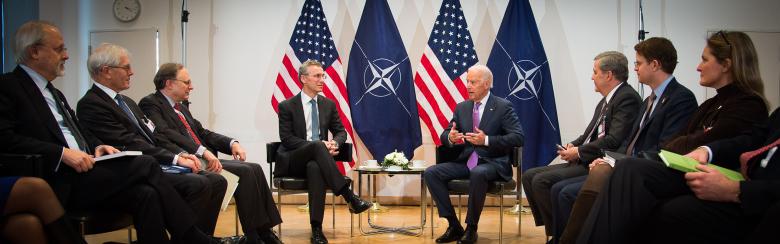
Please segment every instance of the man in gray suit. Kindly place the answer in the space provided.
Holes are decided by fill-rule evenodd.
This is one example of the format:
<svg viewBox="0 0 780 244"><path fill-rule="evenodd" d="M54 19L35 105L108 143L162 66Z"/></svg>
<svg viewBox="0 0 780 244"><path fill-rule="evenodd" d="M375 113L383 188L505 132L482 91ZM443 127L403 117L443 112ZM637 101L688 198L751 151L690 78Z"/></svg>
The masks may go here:
<svg viewBox="0 0 780 244"><path fill-rule="evenodd" d="M641 99L637 93L626 81L628 77L628 60L622 53L614 51L607 51L597 55L594 59L592 80L594 81L595 91L604 96L596 107L592 118L582 135L558 150L561 159L568 161L568 163L538 167L527 170L522 177L522 184L537 225L545 225L546 234L555 238L561 234L562 227L567 221L560 219L553 220L553 204L552 199L557 199L558 195L551 192L552 186L559 182L572 180L581 182L588 173L589 160L583 160L579 149L583 147L591 147L606 150L616 150L628 135L631 127L637 117ZM561 227L555 229L556 225Z"/></svg>

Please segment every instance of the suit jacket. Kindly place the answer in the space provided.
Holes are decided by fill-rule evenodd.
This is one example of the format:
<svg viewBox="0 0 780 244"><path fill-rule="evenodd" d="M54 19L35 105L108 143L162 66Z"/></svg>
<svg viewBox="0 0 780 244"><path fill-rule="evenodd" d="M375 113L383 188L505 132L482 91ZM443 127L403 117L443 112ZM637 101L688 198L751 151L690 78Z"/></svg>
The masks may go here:
<svg viewBox="0 0 780 244"><path fill-rule="evenodd" d="M143 154L153 156L159 163L169 165L171 164L176 154L164 148L174 148L174 145L163 136L153 132L145 125L148 120L136 103L130 98L120 94L123 100L128 106L133 113L135 118L144 134L136 126L117 104L114 99L110 97L94 84L91 88L78 103L77 108L79 118L85 126L106 143L122 150L131 150L142 151ZM159 130L164 128L156 128L155 131Z"/></svg>
<svg viewBox="0 0 780 244"><path fill-rule="evenodd" d="M157 92L149 95L140 100L139 105L142 111L154 122L157 127L156 132L164 136L177 147L168 149L174 151L185 151L191 153L195 153L199 147L189 135L189 133L172 106L161 92ZM193 117L188 108L188 105L181 105L181 112L195 134L204 146L213 153L220 152L228 154L232 154L230 146L231 138L205 129L199 121Z"/></svg>
<svg viewBox="0 0 780 244"><path fill-rule="evenodd" d="M74 170L63 163L55 173L54 169L60 163L63 147L68 147L63 134L41 92L32 79L21 67L17 66L13 71L2 75L0 86L0 132L0 150L5 153L26 154L41 154L45 165L44 177L52 186L62 202L66 203L67 196L70 190L70 182L76 174ZM87 130L79 129L89 145L87 151L92 151L97 145L104 144ZM63 104L79 128L83 128L61 92L55 89L54 95L62 98Z"/></svg>
<svg viewBox="0 0 780 244"><path fill-rule="evenodd" d="M775 153L768 161L765 167L761 166L761 160L767 157L768 151L752 158L747 164L749 180L740 182L740 197L742 209L746 215L755 215L763 213L773 204L780 201L780 153ZM708 144L713 153L711 161L715 164L732 169L739 170L740 166L739 156L743 153L754 150L770 144L780 138L780 109L776 109L769 118L768 124L757 126L750 132L730 139L721 140Z"/></svg>
<svg viewBox="0 0 780 244"><path fill-rule="evenodd" d="M659 99L657 104L653 111L648 118L645 118L645 126L639 128L642 114L646 109L648 97L638 111L639 115L634 122L631 132L618 150L618 152L626 152L628 146L636 134L639 133L639 137L634 146L633 155L628 156L641 156L643 152L655 156L660 150L662 145L674 138L674 136L686 126L691 116L697 108L697 103L695 97L691 91L680 84L673 78L668 85Z"/></svg>
<svg viewBox="0 0 780 244"><path fill-rule="evenodd" d="M277 167L274 174L280 176L288 175L289 169L289 152L293 151L307 144L305 116L302 107L301 93L278 104L279 124L279 133L282 145L278 149ZM328 140L328 130L333 136L333 140L340 145L346 141L347 135L339 116L338 111L334 102L321 95L317 95L317 104L320 127L320 131L319 135L321 140Z"/></svg>
<svg viewBox="0 0 780 244"><path fill-rule="evenodd" d="M707 100L701 104L696 112L692 117L686 128L676 135L674 139L663 146L667 150L681 154L685 154L691 151L697 147L716 140L735 137L751 131L751 128L765 123L767 119L767 108L763 98L749 91L744 91L733 85L727 85L717 90L717 95Z"/></svg>
<svg viewBox="0 0 780 244"><path fill-rule="evenodd" d="M456 123L458 131L462 133L468 133L473 132L472 112L474 105L474 101L468 100L457 104L454 113L453 117L448 126L439 137L443 145L449 147L462 147L463 149L454 162L466 164L469 157L473 151L476 151L480 160L497 166L500 175L504 180L508 180L512 178L512 167L508 161L508 153L515 147L523 146L524 137L522 129L517 116L510 102L494 95L490 95L485 105L484 109L479 125L479 129L483 131L488 137L488 146L477 146L467 142L460 144L452 144L449 140L448 136L452 126L452 122Z"/></svg>
<svg viewBox="0 0 780 244"><path fill-rule="evenodd" d="M600 156L602 150L615 151L627 137L630 132L631 127L639 115L637 113L640 105L641 99L636 91L627 83L623 82L619 86L608 104L604 113L603 118L605 125L605 135L601 138L595 139L585 144L585 140L590 136L597 138L598 132L592 128L598 125L600 112L606 97L601 100L595 109L593 117L583 134L571 142L571 144L580 147L580 156L583 162L588 162L595 158ZM587 167L587 163L582 163ZM593 134L589 134L592 130Z"/></svg>

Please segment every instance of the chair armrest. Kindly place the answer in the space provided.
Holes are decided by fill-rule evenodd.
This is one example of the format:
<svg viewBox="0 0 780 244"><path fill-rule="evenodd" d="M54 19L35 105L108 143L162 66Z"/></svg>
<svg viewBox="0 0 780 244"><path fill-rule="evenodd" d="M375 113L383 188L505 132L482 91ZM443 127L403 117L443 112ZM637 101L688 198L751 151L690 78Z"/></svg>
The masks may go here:
<svg viewBox="0 0 780 244"><path fill-rule="evenodd" d="M349 162L353 161L352 155L352 143L342 143L339 147L339 152L338 154L334 156L334 160L337 161L345 162Z"/></svg>
<svg viewBox="0 0 780 244"><path fill-rule="evenodd" d="M523 147L513 147L509 155L509 161L512 165L514 167L521 167L522 159L522 155Z"/></svg>
<svg viewBox="0 0 780 244"><path fill-rule="evenodd" d="M270 142L266 144L266 147L267 163L271 164L276 162L276 158L278 149L281 145L281 142Z"/></svg>
<svg viewBox="0 0 780 244"><path fill-rule="evenodd" d="M435 158L436 162L434 163L438 164L439 163L450 162L456 159L460 154L463 149L463 146L457 145L452 147L448 147L443 145L436 147Z"/></svg>
<svg viewBox="0 0 780 244"><path fill-rule="evenodd" d="M44 163L41 155L37 154L12 154L0 153L0 176L23 176L44 177Z"/></svg>

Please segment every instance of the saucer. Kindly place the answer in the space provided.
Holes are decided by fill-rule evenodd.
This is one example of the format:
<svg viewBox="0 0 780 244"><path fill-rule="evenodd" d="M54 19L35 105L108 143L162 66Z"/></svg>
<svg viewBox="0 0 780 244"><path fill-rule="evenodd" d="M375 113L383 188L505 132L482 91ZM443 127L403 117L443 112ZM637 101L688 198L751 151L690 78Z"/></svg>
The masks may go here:
<svg viewBox="0 0 780 244"><path fill-rule="evenodd" d="M372 166L367 166L363 165L365 166L359 166L360 169L367 169L371 170L378 169L382 169L382 167L380 166L370 167Z"/></svg>
<svg viewBox="0 0 780 244"><path fill-rule="evenodd" d="M427 168L428 167L425 166L421 167L408 167L412 170L423 170Z"/></svg>

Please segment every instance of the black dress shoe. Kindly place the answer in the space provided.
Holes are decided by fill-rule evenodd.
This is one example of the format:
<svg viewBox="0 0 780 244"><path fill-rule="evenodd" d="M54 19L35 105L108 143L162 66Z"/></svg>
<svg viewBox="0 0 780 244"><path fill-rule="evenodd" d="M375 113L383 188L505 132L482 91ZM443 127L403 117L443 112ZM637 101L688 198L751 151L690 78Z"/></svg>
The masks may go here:
<svg viewBox="0 0 780 244"><path fill-rule="evenodd" d="M437 243L447 243L456 241L460 239L463 235L464 231L462 227L460 225L454 226L450 225L446 230L444 234L443 234L434 241Z"/></svg>
<svg viewBox="0 0 780 244"><path fill-rule="evenodd" d="M322 231L321 227L312 227L312 230L311 243L316 244L326 244L329 242Z"/></svg>
<svg viewBox="0 0 780 244"><path fill-rule="evenodd" d="M349 210L352 214L356 214L361 213L367 210L371 207L371 202L356 197L351 201L349 203Z"/></svg>
<svg viewBox="0 0 780 244"><path fill-rule="evenodd" d="M458 244L469 244L476 243L478 239L477 230L478 229L474 228L467 227L464 234L463 235L459 241L458 239Z"/></svg>
<svg viewBox="0 0 780 244"><path fill-rule="evenodd" d="M261 233L260 234L260 240L265 243L268 244L283 244L283 242L277 237L273 231L269 230L269 231Z"/></svg>

